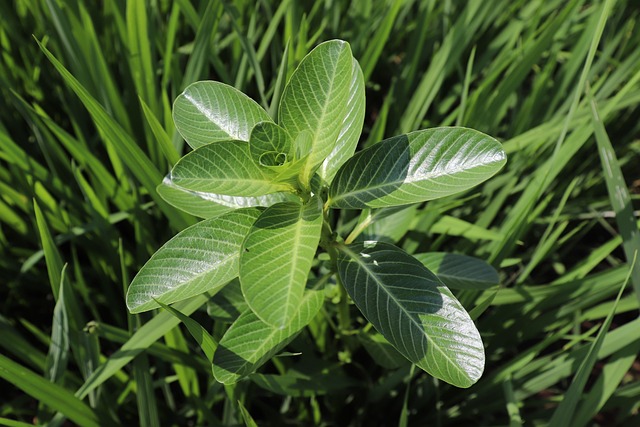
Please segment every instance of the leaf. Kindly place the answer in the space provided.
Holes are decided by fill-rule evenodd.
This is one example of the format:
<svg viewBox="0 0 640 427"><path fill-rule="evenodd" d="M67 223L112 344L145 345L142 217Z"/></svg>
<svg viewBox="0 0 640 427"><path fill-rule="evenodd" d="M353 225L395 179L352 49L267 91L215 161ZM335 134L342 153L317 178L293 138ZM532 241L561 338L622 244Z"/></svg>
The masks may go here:
<svg viewBox="0 0 640 427"><path fill-rule="evenodd" d="M368 333L362 332L356 336L371 357L377 364L386 369L395 369L408 364L407 359L403 356L379 333Z"/></svg>
<svg viewBox="0 0 640 427"><path fill-rule="evenodd" d="M130 285L127 295L127 306L131 313L138 313L159 307L155 300L168 304L220 288L238 275L238 261L241 244L254 221L259 217L261 211L256 208L248 208L234 211L212 219L202 221L182 231L160 248L140 270Z"/></svg>
<svg viewBox="0 0 640 427"><path fill-rule="evenodd" d="M286 129L295 141L300 132L307 131L311 133L312 149L301 173L301 182L309 182L316 168L333 150L343 125L347 110L353 63L353 58L348 43L338 40L332 40L320 44L305 57L292 75L284 90L278 112L280 125Z"/></svg>
<svg viewBox="0 0 640 427"><path fill-rule="evenodd" d="M282 166L293 160L293 143L291 138L285 129L272 122L260 122L252 129L249 142L251 157L255 163L262 166L273 167Z"/></svg>
<svg viewBox="0 0 640 427"><path fill-rule="evenodd" d="M480 259L464 255L439 252L431 252L427 253L415 254L412 256L422 263L426 268L435 273L438 277L447 287L457 289L467 289L484 290L492 287L498 284L500 280L497 272L491 265Z"/></svg>
<svg viewBox="0 0 640 427"><path fill-rule="evenodd" d="M178 310L159 301L156 301L162 308L184 323L192 336L200 346L208 361L212 362L214 353L217 346L215 340L203 326Z"/></svg>
<svg viewBox="0 0 640 427"><path fill-rule="evenodd" d="M62 413L72 421L78 425L85 426L99 426L103 424L105 420L103 415L102 417L84 402L67 389L51 382L49 380L17 363L0 353L0 378L15 386L34 399Z"/></svg>
<svg viewBox="0 0 640 427"><path fill-rule="evenodd" d="M315 196L307 204L291 203L279 203L265 210L255 222L243 243L240 258L240 280L243 293L249 306L263 322L273 326L282 327L286 326L296 314L303 295L308 276L319 242L323 219L321 198Z"/></svg>
<svg viewBox="0 0 640 427"><path fill-rule="evenodd" d="M186 155L175 165L171 172L172 179L175 184L189 190L234 196L258 196L285 191L293 191L289 184L273 182L274 172L260 167L252 161L249 151L249 144L241 141L222 141L216 143L203 146Z"/></svg>
<svg viewBox="0 0 640 427"><path fill-rule="evenodd" d="M271 120L267 112L249 97L231 86L216 81L200 81L190 85L175 100L173 111L174 121L177 129L189 145L194 149L213 142L229 140L237 140L248 141L251 130L257 123Z"/></svg>
<svg viewBox="0 0 640 427"><path fill-rule="evenodd" d="M261 196L250 197L236 196L232 196L189 190L174 183L170 172L164 179L157 189L158 193L163 199L173 206L191 214L203 218L212 218L235 209L250 207L268 207L276 203L288 201L295 201L300 199L294 194L287 192L274 193Z"/></svg>
<svg viewBox="0 0 640 427"><path fill-rule="evenodd" d="M339 169L348 159L352 157L356 149L363 128L365 111L365 85L362 71L356 59L352 57L352 73L348 99L345 114L335 147L324 161L318 170L318 173L326 183L330 183Z"/></svg>
<svg viewBox="0 0 640 427"><path fill-rule="evenodd" d="M436 276L410 255L395 246L383 243L340 245L337 266L339 276L347 291L357 306L378 331L405 357L430 374L458 387L469 387L479 379L484 369L484 351L481 338L473 322L462 306Z"/></svg>
<svg viewBox="0 0 640 427"><path fill-rule="evenodd" d="M235 279L227 285L212 297L207 303L207 313L212 319L231 323L237 319L241 313L249 309L242 293L240 283L238 279Z"/></svg>
<svg viewBox="0 0 640 427"><path fill-rule="evenodd" d="M413 132L384 140L356 154L341 167L331 185L329 193L330 207L349 209L377 208L415 203L443 197L466 190L484 181L499 171L506 161L506 155L498 141L480 132L471 129L451 127L444 127Z"/></svg>
<svg viewBox="0 0 640 427"><path fill-rule="evenodd" d="M310 290L306 292L298 307L297 312L290 322L282 328L273 327L263 322L250 309L243 313L230 327L219 342L213 361L213 373L217 381L226 384L233 384L243 377L252 373L286 346L316 315L322 306L325 294L321 291Z"/></svg>

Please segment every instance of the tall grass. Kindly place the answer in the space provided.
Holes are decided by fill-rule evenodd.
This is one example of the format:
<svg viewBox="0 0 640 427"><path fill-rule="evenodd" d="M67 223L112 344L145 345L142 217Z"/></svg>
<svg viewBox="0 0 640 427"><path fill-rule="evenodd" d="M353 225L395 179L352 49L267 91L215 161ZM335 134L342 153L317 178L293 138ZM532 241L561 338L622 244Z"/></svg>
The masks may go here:
<svg viewBox="0 0 640 427"><path fill-rule="evenodd" d="M0 378L0 425L72 422L79 425L253 425L396 425L635 425L640 404L639 324L640 271L638 221L640 134L640 11L632 1L382 1L220 1L95 2L76 0L0 1ZM215 382L205 358L179 321L168 312L133 317L126 312L123 295L131 278L154 250L179 230L197 220L165 204L154 189L185 148L171 121L171 101L192 81L211 78L235 86L272 111L283 79L314 45L329 38L347 39L367 78L367 112L362 147L388 136L430 126L461 124L500 137L510 157L506 169L478 191L428 203L403 216L376 224L409 252L443 250L474 255L490 261L501 273L501 287L484 292L460 291L457 296L475 317L489 356L485 374L476 386L462 391L436 381L400 360L370 354L357 338L336 336L330 309L295 340L287 352L302 356L278 357L250 380L229 388ZM203 296L175 305L182 313L196 317L219 338L223 321L215 303Z"/></svg>

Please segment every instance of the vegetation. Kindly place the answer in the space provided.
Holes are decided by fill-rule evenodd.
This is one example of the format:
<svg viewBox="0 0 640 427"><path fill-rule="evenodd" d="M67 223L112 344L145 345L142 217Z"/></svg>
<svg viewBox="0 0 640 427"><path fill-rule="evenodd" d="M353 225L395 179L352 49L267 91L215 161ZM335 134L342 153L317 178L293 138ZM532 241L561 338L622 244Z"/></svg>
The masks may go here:
<svg viewBox="0 0 640 427"><path fill-rule="evenodd" d="M638 317L640 282L638 216L639 171L640 34L636 27L640 12L631 1L439 2L393 1L323 2L267 1L85 2L78 0L0 1L0 106L0 338L0 424L153 425L634 425L640 405L640 325ZM218 382L209 362L230 325L247 305L236 281L211 294L196 295L138 315L127 311L126 294L133 277L160 247L188 226L202 227L200 205L187 212L175 208L165 176L194 154L174 125L173 101L195 81L214 80L245 92L273 118L286 95L284 88L303 58L324 40L345 39L361 68L367 98L359 149L375 148L380 140L420 129L461 126L498 138L510 160L496 176L476 188L400 209L371 205L362 210L344 210L329 221L337 238L379 241L431 266L475 322L487 355L483 376L472 386L461 390L417 369L382 337L335 282L335 275L327 275L321 310L299 334L253 374L240 381ZM447 263L443 252L487 261L499 274L499 285ZM331 261L320 252L311 271L322 272ZM257 160L281 162L282 157L261 157Z"/></svg>

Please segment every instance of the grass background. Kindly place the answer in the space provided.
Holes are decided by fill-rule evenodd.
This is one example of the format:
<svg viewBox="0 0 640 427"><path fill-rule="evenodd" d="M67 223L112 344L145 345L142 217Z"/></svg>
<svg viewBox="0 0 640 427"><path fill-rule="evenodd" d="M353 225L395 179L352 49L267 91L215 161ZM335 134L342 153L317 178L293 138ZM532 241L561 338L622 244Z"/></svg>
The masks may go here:
<svg viewBox="0 0 640 427"><path fill-rule="evenodd" d="M640 401L639 261L633 264L634 251L640 250L637 210L640 188L640 58L639 3L635 1L383 1L150 1L11 0L0 2L0 409L0 425L71 422L80 425L252 425L252 418L260 425L638 425ZM397 134L431 126L460 125L475 128L501 139L510 159L502 173L473 191L416 207L410 215L377 224L410 252L437 250L469 254L488 260L501 272L501 288L483 292L461 291L456 294L475 317L487 349L485 377L468 390L455 389L363 345L335 336L333 304L289 348L305 356L276 358L253 379L228 388L213 382L210 368L184 328L170 314L128 316L124 302L125 288L138 269L161 244L196 219L171 208L156 195L155 187L185 149L171 122L171 101L191 82L209 78L233 85L269 109L281 66L290 74L300 59L318 43L335 37L348 40L367 80L367 110L361 147ZM176 305L221 336L223 321L211 322L202 297Z"/></svg>

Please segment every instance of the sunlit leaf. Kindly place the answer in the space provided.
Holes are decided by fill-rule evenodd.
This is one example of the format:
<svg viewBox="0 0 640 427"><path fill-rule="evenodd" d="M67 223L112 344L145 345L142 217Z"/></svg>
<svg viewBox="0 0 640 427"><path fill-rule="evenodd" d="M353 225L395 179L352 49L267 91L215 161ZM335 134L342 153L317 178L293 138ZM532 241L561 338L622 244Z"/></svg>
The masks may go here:
<svg viewBox="0 0 640 427"><path fill-rule="evenodd" d="M326 183L330 183L340 167L354 154L363 128L365 109L365 85L362 71L357 61L354 57L352 60L352 73L349 91L349 97L345 111L345 114L335 147L327 157L317 171L318 173Z"/></svg>
<svg viewBox="0 0 640 427"><path fill-rule="evenodd" d="M390 138L356 154L341 167L331 185L329 194L331 207L355 209L386 207L415 203L447 196L470 188L484 181L499 171L506 161L506 156L498 141L480 132L464 128L446 127L418 131Z"/></svg>
<svg viewBox="0 0 640 427"><path fill-rule="evenodd" d="M240 258L240 279L243 293L249 305L259 318L271 325L281 327L285 326L297 312L317 248L319 241L323 218L321 200L314 196L307 204L293 203L279 203L265 210L255 222L242 246Z"/></svg>
<svg viewBox="0 0 640 427"><path fill-rule="evenodd" d="M250 137L250 153L254 162L261 165L270 167L281 166L293 160L293 142L286 130L272 122L260 122L252 129Z"/></svg>
<svg viewBox="0 0 640 427"><path fill-rule="evenodd" d="M293 190L290 185L273 181L275 173L270 170L259 166L251 160L248 143L241 141L223 141L203 146L184 156L173 168L171 174L173 182L177 185L189 190L234 196L262 196L267 194Z"/></svg>
<svg viewBox="0 0 640 427"><path fill-rule="evenodd" d="M296 335L303 328L316 316L322 306L324 295L322 291L307 291L300 302L298 310L289 323L282 328L274 327L262 322L250 309L243 313L229 328L219 343L213 359L213 373L217 381L226 384L235 383L241 378L252 373L286 346Z"/></svg>
<svg viewBox="0 0 640 427"><path fill-rule="evenodd" d="M257 122L272 121L266 111L250 98L231 86L215 81L201 81L192 84L186 88L184 92L176 98L173 110L174 121L177 129L189 145L194 149L213 142L229 140L237 140L248 141L251 130Z"/></svg>
<svg viewBox="0 0 640 427"><path fill-rule="evenodd" d="M310 132L312 149L301 173L303 182L308 182L316 169L333 150L343 125L349 99L353 61L349 44L339 40L332 40L319 45L306 56L292 75L284 90L278 112L280 125L284 127L295 141L300 132Z"/></svg>
<svg viewBox="0 0 640 427"><path fill-rule="evenodd" d="M253 223L262 212L257 208L246 208L227 213L215 218L202 221L182 231L161 247L141 269L132 282L127 292L127 306L133 314L159 307L154 299L168 304L220 288L238 275L238 262L241 244Z"/></svg>
<svg viewBox="0 0 640 427"><path fill-rule="evenodd" d="M441 283L438 278L413 257L395 246L383 243L340 245L337 266L340 279L351 297L367 319L398 351L412 362L432 375L458 387L469 387L479 379L484 369L484 349L479 333L470 317L446 286Z"/></svg>
<svg viewBox="0 0 640 427"><path fill-rule="evenodd" d="M157 188L158 194L166 201L173 206L191 214L203 218L212 218L235 209L250 207L268 207L276 203L288 201L295 201L300 199L294 194L287 192L274 193L261 196L249 197L224 195L206 192L195 191L186 189L177 185L169 173Z"/></svg>

